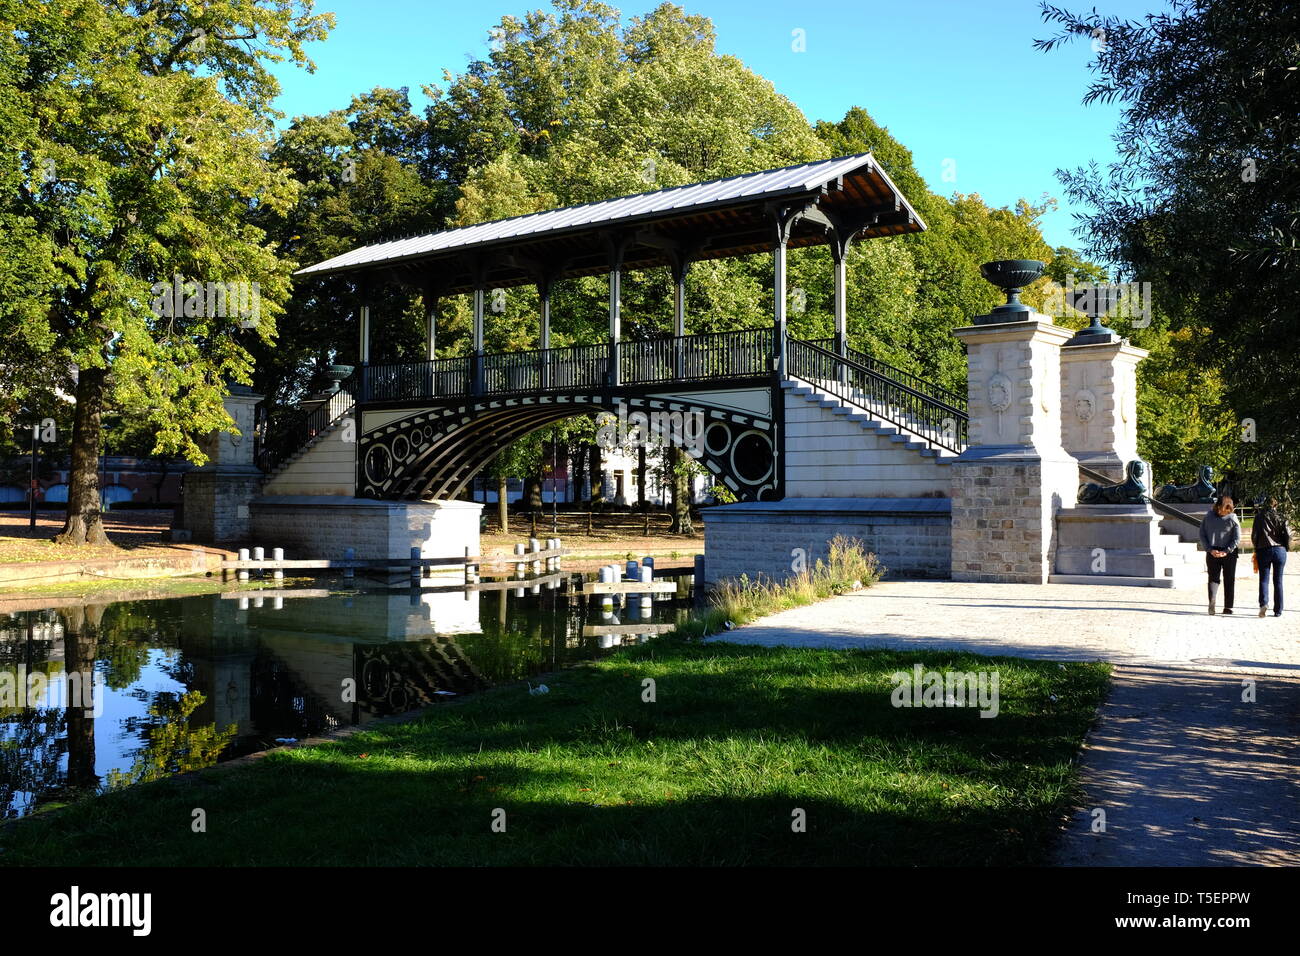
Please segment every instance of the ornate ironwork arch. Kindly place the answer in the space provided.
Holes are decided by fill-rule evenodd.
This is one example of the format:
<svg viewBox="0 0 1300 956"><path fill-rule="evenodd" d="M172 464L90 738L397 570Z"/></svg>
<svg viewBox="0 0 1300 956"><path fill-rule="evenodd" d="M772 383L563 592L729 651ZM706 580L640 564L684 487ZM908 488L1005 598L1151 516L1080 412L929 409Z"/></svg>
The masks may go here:
<svg viewBox="0 0 1300 956"><path fill-rule="evenodd" d="M774 500L783 496L777 425L772 417L711 400L707 390L694 395L669 398L653 395L545 395L508 399L467 399L445 405L371 412L386 419L373 427L363 422L358 441L357 495L363 497L402 500L456 497L500 451L514 441L542 427L575 415L625 410L624 422L641 413L663 425L673 414L698 416L679 438L696 438L683 447L741 501Z"/></svg>

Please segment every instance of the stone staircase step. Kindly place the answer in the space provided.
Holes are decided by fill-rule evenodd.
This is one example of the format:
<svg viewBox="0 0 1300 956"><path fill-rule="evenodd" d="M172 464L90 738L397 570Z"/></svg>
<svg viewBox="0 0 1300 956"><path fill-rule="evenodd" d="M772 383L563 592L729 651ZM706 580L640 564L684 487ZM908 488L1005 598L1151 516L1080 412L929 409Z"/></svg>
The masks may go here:
<svg viewBox="0 0 1300 956"><path fill-rule="evenodd" d="M1050 574L1047 583L1056 584L1125 586L1165 588L1172 589L1178 587L1174 576L1158 577L1135 577L1097 574L1092 575Z"/></svg>

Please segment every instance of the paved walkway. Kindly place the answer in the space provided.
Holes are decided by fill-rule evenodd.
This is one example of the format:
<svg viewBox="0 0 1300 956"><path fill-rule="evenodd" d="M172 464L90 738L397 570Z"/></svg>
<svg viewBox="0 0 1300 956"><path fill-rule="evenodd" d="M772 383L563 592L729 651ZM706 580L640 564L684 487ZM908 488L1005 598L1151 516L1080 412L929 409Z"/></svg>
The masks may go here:
<svg viewBox="0 0 1300 956"><path fill-rule="evenodd" d="M977 653L1066 660L1106 659L1116 664L1113 687L1082 754L1084 802L1068 823L1055 860L1062 865L1300 865L1300 560L1293 560L1285 581L1294 608L1279 618L1258 619L1254 575L1239 578L1236 615L1208 617L1203 591L1063 585L1038 586L897 581L768 617L715 639L767 645L960 649ZM1093 807L1106 810L1106 832L1092 833ZM1242 702L1244 679L1254 680L1255 703Z"/></svg>

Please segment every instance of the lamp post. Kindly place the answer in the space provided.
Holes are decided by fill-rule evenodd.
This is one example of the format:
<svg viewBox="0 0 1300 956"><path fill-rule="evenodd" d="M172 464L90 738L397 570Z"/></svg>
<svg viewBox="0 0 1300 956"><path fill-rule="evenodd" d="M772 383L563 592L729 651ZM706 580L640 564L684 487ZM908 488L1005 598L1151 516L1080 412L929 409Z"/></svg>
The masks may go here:
<svg viewBox="0 0 1300 956"><path fill-rule="evenodd" d="M31 528L36 528L36 519L35 508L38 485L37 473L38 449L39 443L46 442L53 443L56 439L56 427L53 418L46 418L32 425L31 450L31 462L29 492L29 523Z"/></svg>

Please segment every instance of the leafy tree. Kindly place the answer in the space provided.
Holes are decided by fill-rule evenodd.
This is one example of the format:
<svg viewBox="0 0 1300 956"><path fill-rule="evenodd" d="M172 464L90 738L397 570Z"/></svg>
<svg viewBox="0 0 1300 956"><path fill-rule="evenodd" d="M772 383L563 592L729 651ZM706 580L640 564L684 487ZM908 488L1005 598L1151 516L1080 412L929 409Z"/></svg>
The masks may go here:
<svg viewBox="0 0 1300 956"><path fill-rule="evenodd" d="M1082 102L1119 102L1124 106L1115 138L1120 158L1104 171L1095 166L1057 172L1069 195L1092 210L1082 218L1089 241L1086 251L1134 280L1152 283L1153 295L1176 334L1180 360L1204 371L1196 379L1222 383L1220 412L1234 410L1252 422L1239 433L1255 440L1223 445L1246 483L1258 488L1294 486L1300 474L1296 410L1300 405L1300 339L1295 298L1300 255L1300 74L1297 70L1300 26L1293 5L1283 0L1171 0L1168 11L1134 21L1042 5L1044 20L1060 25L1059 33L1035 44L1046 52L1072 40L1092 38L1097 55L1090 65L1094 78Z"/></svg>
<svg viewBox="0 0 1300 956"><path fill-rule="evenodd" d="M67 543L106 543L99 516L96 463L101 444L101 417L106 406L135 410L152 424L156 449L203 460L194 437L233 425L221 405L228 380L249 381L249 341L270 339L287 293L289 266L247 219L259 207L286 208L294 195L293 182L266 159L277 83L267 66L288 57L311 69L302 44L325 36L333 16L312 14L310 0L229 0L216 4L67 0L58 4L5 3L0 9L0 110L13 121L7 142L14 153L0 214L22 248L19 261L38 281L0 277L16 295L0 297L0 337L45 376L47 388L75 375L76 404L67 524L57 540ZM235 283L248 298L242 311L193 298L167 316L159 292L177 276L200 283ZM11 404L40 384L30 375L6 373Z"/></svg>

